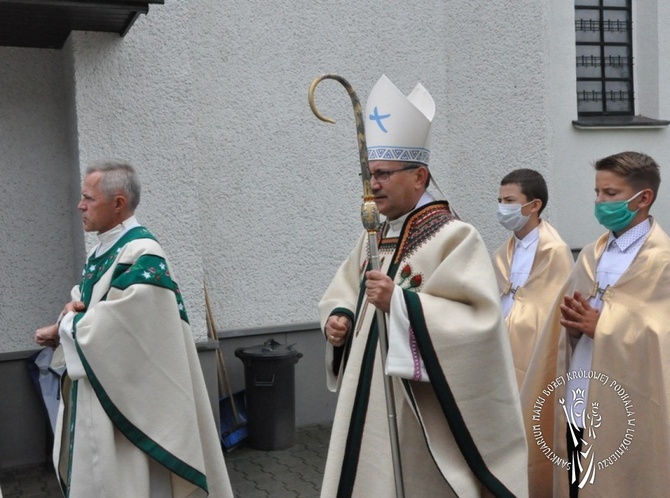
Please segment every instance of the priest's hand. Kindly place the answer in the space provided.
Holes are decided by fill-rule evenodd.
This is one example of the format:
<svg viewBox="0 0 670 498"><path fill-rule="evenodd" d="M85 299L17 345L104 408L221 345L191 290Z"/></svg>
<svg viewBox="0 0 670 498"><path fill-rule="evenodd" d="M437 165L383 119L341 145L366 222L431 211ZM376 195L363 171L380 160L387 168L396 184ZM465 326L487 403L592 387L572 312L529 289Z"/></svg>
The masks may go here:
<svg viewBox="0 0 670 498"><path fill-rule="evenodd" d="M328 318L325 327L325 332L327 341L336 347L341 347L345 342L351 328L351 322L348 316L342 315L333 315Z"/></svg>
<svg viewBox="0 0 670 498"><path fill-rule="evenodd" d="M566 329L571 336L576 338L580 337L582 333L593 339L599 316L599 312L590 306L587 299L583 297L582 293L576 291L572 298L568 295L564 296L564 303L560 305L561 317L560 322Z"/></svg>
<svg viewBox="0 0 670 498"><path fill-rule="evenodd" d="M35 334L35 341L38 345L46 347L55 348L59 345L60 339L58 332L58 324L54 324L38 329Z"/></svg>
<svg viewBox="0 0 670 498"><path fill-rule="evenodd" d="M371 270L366 273L366 280L365 284L366 288L366 293L369 302L379 309L386 313L390 312L390 305L395 285L390 277L377 270Z"/></svg>
<svg viewBox="0 0 670 498"><path fill-rule="evenodd" d="M83 302L81 301L72 301L68 303L67 303L64 308L62 312L61 316L65 316L68 312L72 312L77 313L81 312L85 310L85 306Z"/></svg>

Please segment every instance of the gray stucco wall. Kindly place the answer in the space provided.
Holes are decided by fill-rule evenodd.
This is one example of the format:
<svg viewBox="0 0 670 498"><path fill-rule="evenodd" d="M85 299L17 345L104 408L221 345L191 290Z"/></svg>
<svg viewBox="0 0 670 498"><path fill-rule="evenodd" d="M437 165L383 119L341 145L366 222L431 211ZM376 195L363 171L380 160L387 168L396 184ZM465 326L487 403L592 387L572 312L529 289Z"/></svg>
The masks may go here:
<svg viewBox="0 0 670 498"><path fill-rule="evenodd" d="M437 143L444 143L446 176L450 179L449 195L462 218L477 227L491 251L510 236L498 223L496 215L499 184L502 177L511 170L523 167L532 168L547 176L551 167L547 150L551 135L547 127L546 58L543 50L548 44L546 31L548 3L525 0L514 4L513 8L505 1L479 2L449 2L450 12L441 34L445 39L443 50L445 54L444 69L447 92L438 118L448 121L448 127ZM524 13L512 16L511 10Z"/></svg>
<svg viewBox="0 0 670 498"><path fill-rule="evenodd" d="M203 252L204 267L215 299L214 310L222 330L317 320L316 304L336 269L352 247L361 229L359 210L361 192L352 106L344 89L332 80L321 84L316 93L318 108L338 122L330 126L315 119L307 104L307 90L313 78L325 72L337 72L351 81L362 100L383 72L407 92L421 79L445 109L444 44L434 36L443 31L447 11L443 2L429 1L420 9L408 8L406 2L356 2L327 2L293 1L276 4L255 0L229 5L212 0L197 2L197 25L213 43L194 46L192 65L198 91L198 152L201 168L200 200L203 219L203 246L213 250ZM436 134L444 137L445 121L440 121Z"/></svg>
<svg viewBox="0 0 670 498"><path fill-rule="evenodd" d="M315 99L320 110L338 122L332 126L315 119L307 104L307 88L315 75L336 71L352 82L362 101L383 72L406 93L420 80L437 102L432 158L434 175L461 216L477 226L491 251L509 235L495 221L498 180L511 169L531 166L547 176L551 199L545 217L556 225L573 247L580 247L602 233L592 216L593 159L627 148L646 151L662 161L668 148L667 130L583 132L571 127L576 114L574 90L574 9L570 3L522 1L459 2L427 1L420 8L401 1L341 3L296 0L276 5L254 0L232 4L209 0L196 0L153 6L149 15L140 17L125 39L109 34L74 32L62 51L0 49L0 78L6 91L0 97L0 110L12 119L2 121L4 207L0 214L8 231L1 262L13 306L1 310L8 334L0 342L2 351L24 348L30 337L16 328L25 315L19 304L34 303L35 327L57 312L81 262L82 234L75 207L80 176L90 161L106 157L125 157L138 167L145 189L138 216L163 241L186 299L197 341L206 339L202 282L206 278L219 330L244 329L315 321L318 299L359 233L360 189L352 109L344 89L330 80L319 85ZM670 15L670 7L652 2L634 12L641 27L635 38L647 67L636 67L643 109L654 117L668 117L670 98L661 81L668 71L668 62L659 56L670 41L659 27ZM654 210L663 224L668 201L663 192ZM35 249L35 258L16 257L28 245ZM41 267L30 266L26 259L40 260ZM32 300L36 287L43 297Z"/></svg>
<svg viewBox="0 0 670 498"><path fill-rule="evenodd" d="M547 83L548 104L546 114L552 139L549 143L550 191L553 221L568 244L574 248L580 248L594 240L606 230L597 223L593 213L595 178L593 163L602 157L626 150L633 150L651 155L660 164L662 181L658 197L651 212L667 232L670 228L670 188L667 184L670 177L670 145L668 128L650 129L577 130L570 123L576 118L574 46L574 11L570 3L550 2L547 29L549 45L544 47L550 64ZM670 88L665 82L670 71L670 60L666 55L670 46L670 37L665 26L670 19L670 3L661 1L649 0L644 2L633 2L633 35L636 112L652 118L670 120Z"/></svg>
<svg viewBox="0 0 670 498"><path fill-rule="evenodd" d="M74 251L71 218L73 200L69 175L72 155L68 140L71 131L68 71L64 53L51 50L34 50L0 47L0 184L0 225L2 229L0 240L0 293L3 297L0 309L0 352L25 349L33 346L32 336L35 329L55 320L69 294L74 274Z"/></svg>
<svg viewBox="0 0 670 498"><path fill-rule="evenodd" d="M124 39L112 34L75 32L61 51L0 48L0 266L1 271L0 354L33 349L32 331L54 319L76 281L85 251L96 239L84 237L76 208L81 177L89 162L108 157L126 158L138 168L144 188L138 216L162 241L185 298L196 341L206 340L202 282L206 280L235 389L242 389L241 365L232 355L235 346L256 344L267 335L267 327L279 327L286 342L297 340L305 356L296 367L298 425L329 419L336 397L324 391L322 335L315 329L294 336L290 330L317 321L317 303L335 271L351 249L361 229L359 211L361 192L353 115L345 90L332 80L321 83L316 92L318 109L338 122L333 126L314 118L307 104L307 89L314 76L333 71L350 80L362 101L383 72L406 93L420 80L437 103L432 152L432 172L459 214L478 228L491 252L509 236L495 221L499 178L514 168L531 167L547 176L551 198L546 215L573 248L585 245L603 232L593 217L593 160L628 148L649 153L661 162L663 178L667 176L668 130L576 131L574 20L573 2L522 0L389 2L308 0L224 2L217 0L192 0L153 5L148 16L141 16ZM655 118L670 119L669 59L670 41L670 2L648 0L634 5L637 111ZM653 213L670 229L670 197L663 182Z"/></svg>
<svg viewBox="0 0 670 498"><path fill-rule="evenodd" d="M75 95L78 120L78 151L81 176L88 164L101 158L123 158L136 166L142 183L142 200L137 213L139 221L147 226L161 242L170 260L172 272L184 295L195 339L200 342L206 338L202 284L203 280L197 188L200 171L194 159L195 138L193 98L189 48L196 34L188 22L190 10L189 2L170 2L163 7L152 9L150 17L142 16L124 39L115 35L77 32L71 35L64 50L72 53L75 81ZM94 238L87 237L87 248L96 242Z"/></svg>

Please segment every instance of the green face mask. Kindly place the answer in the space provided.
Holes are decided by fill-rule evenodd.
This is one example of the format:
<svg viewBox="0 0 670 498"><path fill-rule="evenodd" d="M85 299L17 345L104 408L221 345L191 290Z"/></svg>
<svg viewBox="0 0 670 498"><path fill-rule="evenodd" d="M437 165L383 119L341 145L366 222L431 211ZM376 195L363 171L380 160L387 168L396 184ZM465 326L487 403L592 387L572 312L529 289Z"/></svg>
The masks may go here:
<svg viewBox="0 0 670 498"><path fill-rule="evenodd" d="M595 216L600 224L609 230L617 232L625 228L634 218L639 210L631 211L628 207L628 203L640 195L642 190L626 201L603 202L595 204Z"/></svg>

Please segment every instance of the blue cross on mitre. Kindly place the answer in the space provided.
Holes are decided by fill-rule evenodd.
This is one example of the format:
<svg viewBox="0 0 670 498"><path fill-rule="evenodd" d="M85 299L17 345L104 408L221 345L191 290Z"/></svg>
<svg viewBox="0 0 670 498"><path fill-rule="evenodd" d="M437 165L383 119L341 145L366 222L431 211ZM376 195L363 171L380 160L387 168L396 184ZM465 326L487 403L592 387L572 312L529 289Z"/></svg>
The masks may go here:
<svg viewBox="0 0 670 498"><path fill-rule="evenodd" d="M388 132L386 128L384 126L382 122L383 119L389 118L392 114L387 114L381 115L379 114L377 106L375 106L373 110L373 113L369 115L369 119L376 122L380 128L384 133Z"/></svg>

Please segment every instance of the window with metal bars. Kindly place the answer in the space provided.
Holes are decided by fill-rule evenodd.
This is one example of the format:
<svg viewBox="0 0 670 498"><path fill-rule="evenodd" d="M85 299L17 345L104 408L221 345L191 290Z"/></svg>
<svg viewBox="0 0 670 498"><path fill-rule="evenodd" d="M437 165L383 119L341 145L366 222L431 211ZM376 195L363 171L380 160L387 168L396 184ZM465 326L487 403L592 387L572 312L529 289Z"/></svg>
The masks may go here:
<svg viewBox="0 0 670 498"><path fill-rule="evenodd" d="M578 113L580 117L593 116L634 116L634 102L631 0L575 0L577 100Z"/></svg>

